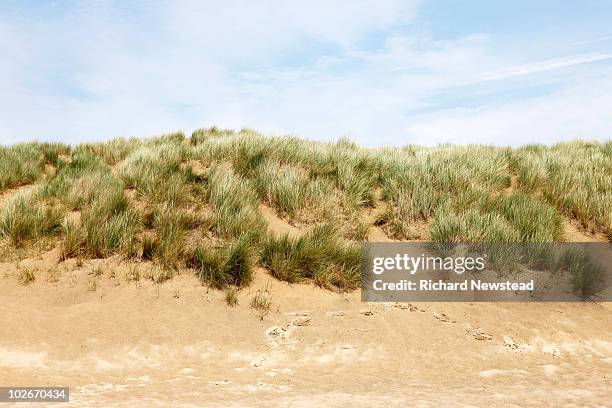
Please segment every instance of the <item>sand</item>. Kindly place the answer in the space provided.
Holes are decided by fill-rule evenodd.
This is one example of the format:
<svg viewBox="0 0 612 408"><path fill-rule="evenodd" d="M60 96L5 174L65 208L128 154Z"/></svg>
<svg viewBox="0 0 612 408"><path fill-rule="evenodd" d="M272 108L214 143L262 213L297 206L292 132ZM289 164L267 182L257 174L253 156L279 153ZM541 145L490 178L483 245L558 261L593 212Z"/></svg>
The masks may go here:
<svg viewBox="0 0 612 408"><path fill-rule="evenodd" d="M187 271L160 286L146 280L126 283L125 274L130 268L115 257L107 260L87 260L80 266L72 259L55 267L55 250L21 264L36 271L36 280L26 287L18 283L16 263L0 263L0 385L70 386L71 402L53 407L242 406L386 406L606 406L612 398L610 376L612 366L611 305L590 303L477 303L361 304L360 293L338 294L306 284L290 285L270 278L264 270L258 270L254 284L239 293L239 306L231 308L225 304L222 291L207 290ZM272 297L272 310L262 321L248 305L254 291L268 286ZM96 277L92 273L101 264L104 275ZM150 264L140 264L138 270L144 275Z"/></svg>
<svg viewBox="0 0 612 408"><path fill-rule="evenodd" d="M70 386L71 402L52 406L123 407L171 406L175 407L280 406L302 407L321 406L389 407L420 406L606 406L612 398L610 374L612 366L612 306L608 303L456 303L368 304L360 302L360 291L341 295L306 284L289 285L271 278L265 271L258 268L254 284L239 293L239 305L233 308L225 304L223 291L208 290L188 271L159 286L144 277L154 265L146 263L128 265L117 257L78 263L74 259L58 264L57 248L21 262L0 262L0 386ZM304 232L277 216L270 207L260 206L271 234L298 236ZM248 304L255 291L268 287L273 306L263 321ZM606 241L605 235L588 233L575 222L568 220L564 223L567 241ZM368 235L370 241L391 241L380 226L371 225ZM36 281L26 286L18 282L19 268L34 270ZM135 266L143 279L128 282L126 276ZM373 222L380 212L378 207L366 215ZM19 188L1 195L0 202L15 193Z"/></svg>

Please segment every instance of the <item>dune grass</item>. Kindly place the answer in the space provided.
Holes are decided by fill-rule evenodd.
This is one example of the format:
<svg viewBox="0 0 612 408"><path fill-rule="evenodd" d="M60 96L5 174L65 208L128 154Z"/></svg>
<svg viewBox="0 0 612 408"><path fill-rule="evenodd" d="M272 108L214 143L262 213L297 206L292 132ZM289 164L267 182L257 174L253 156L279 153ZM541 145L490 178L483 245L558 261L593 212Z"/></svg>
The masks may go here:
<svg viewBox="0 0 612 408"><path fill-rule="evenodd" d="M169 203L179 206L183 204L188 200L189 190L189 182L192 176L190 169L181 167L186 155L186 145L174 143L160 143L150 143L135 150L120 166L118 173L126 188L133 188L140 194L150 201L157 203Z"/></svg>
<svg viewBox="0 0 612 408"><path fill-rule="evenodd" d="M277 278L291 282L307 280L327 288L350 290L359 284L360 243L375 224L393 239L424 239L414 227L424 228L434 242L552 242L564 240L563 217L574 219L590 231L606 234L612 241L612 143L574 142L548 146L532 145L515 149L484 146L388 147L365 149L346 139L331 144L288 137L266 137L252 130L197 129L188 140L181 131L147 139L122 139L71 146L48 143L29 143L0 148L0 194L7 190L7 198L0 201L0 237L14 247L27 247L44 239L58 244L61 260L71 258L106 257L117 254L153 262L156 272L153 280L161 282L183 267L193 268L203 282L215 287L242 287L252 280L255 266L262 266ZM269 235L259 207L263 203L273 208L279 217L303 230L299 237ZM9 189L35 183L34 190L18 195Z"/></svg>
<svg viewBox="0 0 612 408"><path fill-rule="evenodd" d="M566 215L577 219L586 227L592 230L602 230L612 241L612 157L610 153L611 142L601 144L593 142L559 143L549 148L541 146L529 146L518 149L512 153L513 162L516 169L521 187L527 192L540 195Z"/></svg>
<svg viewBox="0 0 612 408"><path fill-rule="evenodd" d="M60 162L59 156L64 155L69 153L71 147L58 143L24 143L8 147L0 146L0 193L5 189L33 183L40 178L44 171L46 164L57 166Z"/></svg>
<svg viewBox="0 0 612 408"><path fill-rule="evenodd" d="M47 203L40 201L38 197L39 194L36 192L20 193L10 199L3 207L0 211L0 237L7 238L15 247L21 247L34 242L45 236L52 236L57 235L60 231L62 219L64 215L64 209L60 206L52 206Z"/></svg>
<svg viewBox="0 0 612 408"><path fill-rule="evenodd" d="M266 283L266 286L262 288L258 289L252 297L249 304L250 308L256 311L259 318L262 320L268 315L271 309L272 305L272 296L270 290L270 285Z"/></svg>
<svg viewBox="0 0 612 408"><path fill-rule="evenodd" d="M224 298L225 302L228 306L233 307L238 305L238 290L235 286L230 286L225 289Z"/></svg>
<svg viewBox="0 0 612 408"><path fill-rule="evenodd" d="M255 183L263 201L275 208L279 213L288 215L290 218L294 218L299 210L303 208L307 197L308 176L304 170L294 165L284 165L277 163L267 161L259 166L256 171L256 179Z"/></svg>
<svg viewBox="0 0 612 408"><path fill-rule="evenodd" d="M252 248L252 237L245 235L223 248L216 248L209 246L199 245L192 254L190 264L195 268L200 279L212 287L221 288L231 285L239 287L245 286L249 284L253 277L253 272L254 260Z"/></svg>
<svg viewBox="0 0 612 408"><path fill-rule="evenodd" d="M220 236L226 238L239 237L248 233L255 237L260 235L263 230L265 223L259 211L259 199L256 191L251 182L237 174L230 168L222 166L215 166L210 169L208 177L209 185L208 198L213 208L213 229Z"/></svg>
<svg viewBox="0 0 612 408"><path fill-rule="evenodd" d="M167 268L176 269L183 256L186 229L191 221L186 213L171 205L164 205L153 214L153 228L155 232L155 237L149 236L143 239L143 246L142 257L145 259L153 259L158 260L161 264Z"/></svg>
<svg viewBox="0 0 612 408"><path fill-rule="evenodd" d="M277 238L269 236L264 242L261 254L261 263L268 268L271 274L278 279L293 283L309 278L322 287L349 290L358 287L360 276L361 250L358 246L340 241L337 236L334 227L330 224L321 224L300 238L292 238L287 235Z"/></svg>

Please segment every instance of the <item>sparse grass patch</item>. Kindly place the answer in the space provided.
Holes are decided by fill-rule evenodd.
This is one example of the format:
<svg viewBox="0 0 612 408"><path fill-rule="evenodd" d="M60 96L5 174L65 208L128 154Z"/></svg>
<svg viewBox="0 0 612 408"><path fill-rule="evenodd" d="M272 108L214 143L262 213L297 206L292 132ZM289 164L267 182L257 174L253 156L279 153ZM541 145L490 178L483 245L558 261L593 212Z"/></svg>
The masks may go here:
<svg viewBox="0 0 612 408"><path fill-rule="evenodd" d="M147 272L147 277L153 281L154 283L159 284L169 280L173 278L176 274L175 270L163 266L155 265Z"/></svg>
<svg viewBox="0 0 612 408"><path fill-rule="evenodd" d="M47 279L47 281L51 283L58 283L61 275L59 270L57 267L53 267L48 270Z"/></svg>
<svg viewBox="0 0 612 408"><path fill-rule="evenodd" d="M18 268L18 279L19 283L25 286L26 286L34 282L36 278L35 273L33 269L29 267L21 265L19 265Z"/></svg>
<svg viewBox="0 0 612 408"><path fill-rule="evenodd" d="M133 264L132 264L128 266L128 270L125 273L125 278L126 282L131 283L129 282L134 282L137 284L140 282L141 278L141 274L140 270L137 265Z"/></svg>
<svg viewBox="0 0 612 408"><path fill-rule="evenodd" d="M95 277L99 277L103 276L104 272L104 269L101 264L97 264L93 269L92 271L92 275Z"/></svg>
<svg viewBox="0 0 612 408"><path fill-rule="evenodd" d="M91 278L88 283L87 290L87 291L94 292L97 290L98 286L98 282L96 278Z"/></svg>
<svg viewBox="0 0 612 408"><path fill-rule="evenodd" d="M349 221L347 226L345 226L343 235L348 239L355 241L365 241L368 235L369 227L368 223L364 222L357 218Z"/></svg>
<svg viewBox="0 0 612 408"><path fill-rule="evenodd" d="M257 290L251 299L249 304L250 308L256 311L261 321L269 314L272 304L272 296L268 283L264 288Z"/></svg>
<svg viewBox="0 0 612 408"><path fill-rule="evenodd" d="M224 295L224 299L226 304L231 307L238 305L238 290L236 287L232 286L228 286L225 290Z"/></svg>

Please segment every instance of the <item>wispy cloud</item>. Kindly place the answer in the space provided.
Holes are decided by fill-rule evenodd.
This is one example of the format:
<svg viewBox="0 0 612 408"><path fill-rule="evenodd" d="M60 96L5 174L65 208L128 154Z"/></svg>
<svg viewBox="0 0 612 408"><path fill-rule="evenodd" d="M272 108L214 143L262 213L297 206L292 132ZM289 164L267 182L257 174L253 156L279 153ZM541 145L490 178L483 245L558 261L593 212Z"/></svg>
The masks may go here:
<svg viewBox="0 0 612 408"><path fill-rule="evenodd" d="M4 97L0 102L0 143L10 143L34 138L75 142L118 136L145 136L172 130L214 125L233 128L247 127L280 134L290 133L323 140L347 135L367 145L446 142L499 143L550 141L585 135L607 139L612 133L608 110L612 93L610 53L582 54L542 61L541 55L569 55L573 38L554 38L552 43L527 44L511 35L510 46L501 45L495 32L472 32L472 25L462 32L441 35L419 17L421 1L361 0L349 3L318 0L305 6L234 0L220 3L185 0L177 3L149 2L126 7L112 0L95 7L66 7L57 2L53 13L43 16L25 11L12 15L0 14L0 81ZM549 72L533 81L529 74ZM527 47L532 63L525 64ZM566 72L552 72L565 66Z"/></svg>
<svg viewBox="0 0 612 408"><path fill-rule="evenodd" d="M513 66L506 69L496 71L488 72L478 75L474 82L480 82L495 81L547 71L584 64L612 59L612 53L590 53L588 54L570 56L532 63Z"/></svg>
<svg viewBox="0 0 612 408"><path fill-rule="evenodd" d="M604 37L600 37L588 40L576 42L572 44L578 46L581 45L586 45L595 43L608 41L612 41L612 36L602 36Z"/></svg>

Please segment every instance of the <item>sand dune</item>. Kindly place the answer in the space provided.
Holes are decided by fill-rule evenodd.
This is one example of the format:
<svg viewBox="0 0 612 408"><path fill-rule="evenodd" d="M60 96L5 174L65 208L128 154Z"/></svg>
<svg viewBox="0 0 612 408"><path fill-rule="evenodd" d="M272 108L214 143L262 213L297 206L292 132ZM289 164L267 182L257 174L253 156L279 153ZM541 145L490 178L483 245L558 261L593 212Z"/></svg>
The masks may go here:
<svg viewBox="0 0 612 408"><path fill-rule="evenodd" d="M66 261L57 283L47 283L43 265L52 254L39 258L37 279L29 286L18 285L15 264L3 263L0 290L0 383L26 385L61 385L71 387L71 402L65 406L329 406L434 406L604 406L610 401L610 369L612 362L611 305L590 303L506 304L477 303L361 304L358 293L338 294L308 285L291 285L271 279L262 269L257 271L255 283L239 293L239 306L230 309L223 301L223 292L205 289L193 275L185 273L160 286L147 281L127 283L123 278L127 266L117 260L107 260L104 275L99 278L95 292L90 286L93 259L80 266ZM253 292L268 285L273 304L271 313L262 320L247 306Z"/></svg>

